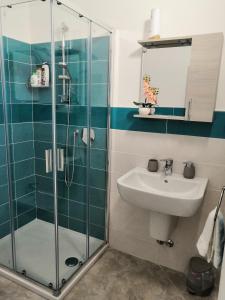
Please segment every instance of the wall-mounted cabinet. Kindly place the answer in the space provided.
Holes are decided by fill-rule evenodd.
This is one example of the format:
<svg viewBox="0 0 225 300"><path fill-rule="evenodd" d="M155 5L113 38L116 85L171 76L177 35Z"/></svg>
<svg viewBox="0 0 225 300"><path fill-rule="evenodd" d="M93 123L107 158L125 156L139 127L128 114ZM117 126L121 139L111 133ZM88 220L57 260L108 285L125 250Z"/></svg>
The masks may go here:
<svg viewBox="0 0 225 300"><path fill-rule="evenodd" d="M144 75L150 75L152 86L159 88L158 103L158 111L163 108L167 108L168 112L175 111L182 111L181 115L169 114L160 116L158 113L157 118L169 119L177 119L191 121L212 122L216 102L217 90L221 61L223 42L223 33L208 34L156 40L139 41L143 48L142 55L142 74L140 88L140 99L143 100L143 88L142 84ZM149 118L156 118L150 115Z"/></svg>

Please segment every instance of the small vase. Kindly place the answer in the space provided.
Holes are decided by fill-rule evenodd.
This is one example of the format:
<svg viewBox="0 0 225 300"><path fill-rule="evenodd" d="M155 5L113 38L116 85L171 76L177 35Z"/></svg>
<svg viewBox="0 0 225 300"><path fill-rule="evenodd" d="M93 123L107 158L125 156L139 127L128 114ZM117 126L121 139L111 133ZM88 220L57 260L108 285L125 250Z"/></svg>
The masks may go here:
<svg viewBox="0 0 225 300"><path fill-rule="evenodd" d="M151 108L145 107L139 107L139 109L138 110L140 115L147 115L151 114Z"/></svg>

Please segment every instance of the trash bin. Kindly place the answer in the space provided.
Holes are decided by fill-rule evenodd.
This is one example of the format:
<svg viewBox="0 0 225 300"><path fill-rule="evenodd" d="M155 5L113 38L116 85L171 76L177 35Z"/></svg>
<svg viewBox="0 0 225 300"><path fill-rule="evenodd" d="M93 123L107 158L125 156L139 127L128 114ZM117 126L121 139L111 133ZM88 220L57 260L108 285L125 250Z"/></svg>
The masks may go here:
<svg viewBox="0 0 225 300"><path fill-rule="evenodd" d="M205 297L203 296L209 296L211 293L214 287L215 279L212 264L209 263L204 259L200 257L192 257L190 260L186 283L188 292L194 295Z"/></svg>

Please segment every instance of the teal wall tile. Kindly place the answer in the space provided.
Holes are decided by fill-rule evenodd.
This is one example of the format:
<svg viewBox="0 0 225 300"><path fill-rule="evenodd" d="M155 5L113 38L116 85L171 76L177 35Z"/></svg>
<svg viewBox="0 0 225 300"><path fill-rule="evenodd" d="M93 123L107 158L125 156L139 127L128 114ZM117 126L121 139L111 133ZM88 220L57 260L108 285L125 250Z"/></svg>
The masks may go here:
<svg viewBox="0 0 225 300"><path fill-rule="evenodd" d="M23 178L26 177L33 175L35 171L34 168L34 158L26 160L20 162L14 163L14 180L18 180Z"/></svg>
<svg viewBox="0 0 225 300"><path fill-rule="evenodd" d="M91 104L92 106L107 107L108 103L108 84L102 83L100 84L93 84L91 88L92 95L91 96Z"/></svg>
<svg viewBox="0 0 225 300"><path fill-rule="evenodd" d="M95 139L91 144L92 150L93 148L102 149L107 149L107 129L101 128L93 128L95 133Z"/></svg>
<svg viewBox="0 0 225 300"><path fill-rule="evenodd" d="M82 106L87 105L87 84L71 84L71 89L70 94L71 104L74 105L80 105ZM62 84L57 84L56 87L56 99L58 104L61 104L62 94Z"/></svg>
<svg viewBox="0 0 225 300"><path fill-rule="evenodd" d="M16 198L22 197L23 196L34 191L35 187L35 177L33 174L32 176L19 180L16 181Z"/></svg>
<svg viewBox="0 0 225 300"><path fill-rule="evenodd" d="M35 123L34 124L34 140L36 141L51 142L52 140L52 128L51 124Z"/></svg>
<svg viewBox="0 0 225 300"><path fill-rule="evenodd" d="M36 44L31 44L31 52L32 64L43 64L41 63L46 62L50 63L51 61L51 44L49 43L38 43Z"/></svg>
<svg viewBox="0 0 225 300"><path fill-rule="evenodd" d="M11 103L15 104L18 103L32 103L32 90L27 87L27 83L10 83L9 85L11 96Z"/></svg>
<svg viewBox="0 0 225 300"><path fill-rule="evenodd" d="M49 88L33 88L31 89L33 93L33 102L39 104L49 104L49 106L52 102L52 90L49 86Z"/></svg>
<svg viewBox="0 0 225 300"><path fill-rule="evenodd" d="M174 108L172 107L156 107L155 110L155 114L164 115L173 115L174 113Z"/></svg>
<svg viewBox="0 0 225 300"><path fill-rule="evenodd" d="M147 132L164 133L182 135L197 136L214 138L218 138L225 139L225 111L214 111L214 118L212 123L202 122L198 122L175 120L160 120L142 119L134 118L133 115L137 110L132 108L114 107L111 110L111 128L114 129L123 130L140 131ZM183 108L174 108L174 115L183 115L184 111ZM167 108L163 108L157 111L163 114L168 114ZM163 109L165 109L164 113L163 113Z"/></svg>
<svg viewBox="0 0 225 300"><path fill-rule="evenodd" d="M2 83L0 78L0 105L2 102Z"/></svg>
<svg viewBox="0 0 225 300"><path fill-rule="evenodd" d="M225 112L223 111L216 111L214 114L214 118L213 123L211 127L210 137L219 138L225 139Z"/></svg>
<svg viewBox="0 0 225 300"><path fill-rule="evenodd" d="M44 221L51 223L54 223L54 214L51 212L38 208L37 211L37 218Z"/></svg>
<svg viewBox="0 0 225 300"><path fill-rule="evenodd" d="M18 228L19 228L29 223L35 219L36 217L36 209L33 209L19 216L18 217Z"/></svg>
<svg viewBox="0 0 225 300"><path fill-rule="evenodd" d="M53 195L48 194L38 191L36 193L36 197L37 207L44 210L51 211L51 212L54 211L54 199Z"/></svg>
<svg viewBox="0 0 225 300"><path fill-rule="evenodd" d="M166 120L143 119L134 118L133 115L138 112L136 108L112 107L111 110L111 127L112 129L125 130L138 131L149 132L162 133L166 133L166 124L167 124Z"/></svg>
<svg viewBox="0 0 225 300"><path fill-rule="evenodd" d="M91 127L106 128L107 128L107 122L108 112L108 108L104 107L92 107L91 112Z"/></svg>
<svg viewBox="0 0 225 300"><path fill-rule="evenodd" d="M11 122L14 123L18 123L31 122L33 121L33 117L32 104L13 104L11 112Z"/></svg>
<svg viewBox="0 0 225 300"><path fill-rule="evenodd" d="M70 63L68 64L68 68L72 78L71 83L74 84L83 84L87 83L87 73L88 67L87 62L85 62L81 61L81 62L74 63ZM58 67L57 69L56 67L56 74L57 76L62 73L62 68Z"/></svg>
<svg viewBox="0 0 225 300"><path fill-rule="evenodd" d="M10 204L6 203L0 206L0 224L2 224L9 220L9 205Z"/></svg>
<svg viewBox="0 0 225 300"><path fill-rule="evenodd" d="M86 126L87 122L87 106L76 106L72 105L70 111L70 115L71 125L80 126ZM67 124L67 116L68 106L66 105L58 105L56 111L57 124Z"/></svg>
<svg viewBox="0 0 225 300"><path fill-rule="evenodd" d="M7 71L6 69L6 78L8 78L8 81L12 82L23 83L27 83L31 75L31 68L30 64L26 64L13 61L9 61L8 64L9 66Z"/></svg>
<svg viewBox="0 0 225 300"><path fill-rule="evenodd" d="M46 193L53 194L53 180L49 178L44 177L36 175L36 179L37 191L45 192Z"/></svg>
<svg viewBox="0 0 225 300"><path fill-rule="evenodd" d="M37 141L36 140L34 144L35 154L35 158L45 159L45 150L47 149L51 149L52 147L52 143Z"/></svg>
<svg viewBox="0 0 225 300"><path fill-rule="evenodd" d="M105 208L106 203L106 199L107 195L106 190L98 189L92 187L88 188L90 189L89 196L90 194L90 205L102 208Z"/></svg>
<svg viewBox="0 0 225 300"><path fill-rule="evenodd" d="M35 197L35 192L32 192L32 193L25 195L20 198L16 200L17 206L17 215L20 215L25 213L26 212L36 208Z"/></svg>
<svg viewBox="0 0 225 300"><path fill-rule="evenodd" d="M30 64L30 46L28 43L22 42L21 41L10 38L7 38L8 46L8 54L7 58L10 60L25 63Z"/></svg>
<svg viewBox="0 0 225 300"><path fill-rule="evenodd" d="M74 62L87 61L87 39L75 39L77 40L72 40L68 42L68 45L67 45L69 49L67 49L67 53L69 56L69 60L70 62ZM61 57L58 58L61 60Z"/></svg>
<svg viewBox="0 0 225 300"><path fill-rule="evenodd" d="M35 173L38 175L47 177L52 178L52 176L53 176L51 172L50 173L46 173L46 163L44 159L39 159L35 158Z"/></svg>
<svg viewBox="0 0 225 300"><path fill-rule="evenodd" d="M178 107L174 107L174 113L172 113L176 116L185 116L185 108Z"/></svg>
<svg viewBox="0 0 225 300"><path fill-rule="evenodd" d="M53 191L52 174L46 175L45 170L44 151L52 147L52 124L43 124L51 121L51 89L35 89L27 88L27 83L35 64L39 64L45 61L50 62L50 43L30 45L10 39L10 62L6 61L7 66L6 71L7 78L11 83L7 85L7 100L10 104L8 108L10 120L17 124L9 125L13 144L11 148L15 164L13 166L15 185L12 190L16 192L17 214L20 214L17 218L18 227L25 225L36 217L35 204L34 199L37 198L37 217L49 222L53 222ZM59 219L60 225L81 232L86 232L85 218L86 194L86 146L82 141L82 128L87 126L87 43L85 39L66 42L69 66L73 79L71 87L71 119L69 155L72 159L73 134L75 129L80 129L76 148L74 181L69 190L64 183L64 174L59 171L58 182L58 195ZM92 116L91 123L95 130L95 140L92 144L92 167L105 169L105 163L102 162L101 158L105 160L107 116L107 84L94 84L92 88L93 96L91 100L96 107L91 110ZM93 62L93 80L98 83L107 81L108 56L107 49L108 40L104 38L93 38L93 59L97 61ZM59 147L65 148L67 116L68 106L60 104L60 97L57 97L57 131ZM104 207L104 198L105 192L92 188L91 202L98 207ZM61 43L56 42L56 62L61 61ZM0 126L0 144L4 144L4 128ZM100 179L92 184L103 187L104 181L100 174ZM60 81L57 87L57 96L61 96L62 88ZM6 186L0 186L4 188L5 200L3 202L7 201ZM34 157L36 157L36 168L34 177ZM56 67L58 75L62 70L57 66ZM2 154L2 161L4 164L4 158ZM69 214L68 208L72 209ZM35 181L37 190L35 192ZM73 218L68 216L74 214ZM2 118L0 113L0 123ZM30 65L31 59L33 66ZM96 172L93 176L97 176Z"/></svg>
<svg viewBox="0 0 225 300"><path fill-rule="evenodd" d="M8 188L8 184L0 186L0 206L5 203L9 202Z"/></svg>
<svg viewBox="0 0 225 300"><path fill-rule="evenodd" d="M90 223L93 224L103 227L105 226L105 210L101 208L90 206L90 210L89 208L90 214Z"/></svg>
<svg viewBox="0 0 225 300"><path fill-rule="evenodd" d="M0 105L0 124L4 124L4 120L3 109L2 105Z"/></svg>
<svg viewBox="0 0 225 300"><path fill-rule="evenodd" d="M69 217L77 219L84 221L86 220L86 206L87 205L83 204L73 201L69 201Z"/></svg>
<svg viewBox="0 0 225 300"><path fill-rule="evenodd" d="M1 125L0 123L0 145L5 145L5 130L4 125Z"/></svg>
<svg viewBox="0 0 225 300"><path fill-rule="evenodd" d="M80 232L84 234L86 234L86 223L76 219L70 218L69 219L69 229Z"/></svg>
<svg viewBox="0 0 225 300"><path fill-rule="evenodd" d="M7 184L7 167L5 164L4 166L0 167L0 186L3 185Z"/></svg>
<svg viewBox="0 0 225 300"><path fill-rule="evenodd" d="M12 145L13 151L13 158L14 162L16 162L24 160L31 158L34 158L35 155L34 150L34 146L33 141L28 141L26 142L22 142L15 144Z"/></svg>
<svg viewBox="0 0 225 300"><path fill-rule="evenodd" d="M0 144L0 166L7 164L6 163L6 147L5 146L1 146Z"/></svg>
<svg viewBox="0 0 225 300"><path fill-rule="evenodd" d="M0 225L0 239L6 236L10 233L10 222L6 222L6 223Z"/></svg>
<svg viewBox="0 0 225 300"><path fill-rule="evenodd" d="M109 69L108 61L93 61L92 64L92 70L91 79L93 84L97 84L108 83L108 67Z"/></svg>
<svg viewBox="0 0 225 300"><path fill-rule="evenodd" d="M92 59L95 60L108 60L109 58L109 53L110 37L108 36L105 36L101 37L96 37L92 39Z"/></svg>
<svg viewBox="0 0 225 300"><path fill-rule="evenodd" d="M77 202L86 203L86 186L76 184L72 184L69 189L69 199L73 200Z"/></svg>
<svg viewBox="0 0 225 300"><path fill-rule="evenodd" d="M57 184L58 188L58 195L59 197L67 199L68 198L68 194L69 192L64 180L64 178L62 182L62 180L58 180Z"/></svg>
<svg viewBox="0 0 225 300"><path fill-rule="evenodd" d="M103 227L97 226L93 224L90 224L89 231L90 229L90 235L101 240L105 240L105 228Z"/></svg>
<svg viewBox="0 0 225 300"><path fill-rule="evenodd" d="M103 150L95 149L91 149L90 154L90 164L91 168L96 169L106 170L106 165L107 151Z"/></svg>
<svg viewBox="0 0 225 300"><path fill-rule="evenodd" d="M102 170L92 169L90 169L90 186L93 187L101 189L105 189L106 187L107 172Z"/></svg>
<svg viewBox="0 0 225 300"><path fill-rule="evenodd" d="M68 217L60 214L58 215L59 219L59 226L66 228L68 228Z"/></svg>
<svg viewBox="0 0 225 300"><path fill-rule="evenodd" d="M50 123L52 119L52 106L50 105L46 105L34 104L33 107L33 121L36 122L46 122Z"/></svg>
<svg viewBox="0 0 225 300"><path fill-rule="evenodd" d="M86 185L86 171L87 171L86 167L80 166L76 166L74 170L74 177L73 182L78 184L85 185ZM70 169L72 172L72 165L70 165Z"/></svg>
<svg viewBox="0 0 225 300"><path fill-rule="evenodd" d="M33 124L31 123L21 123L19 124L14 124L12 125L12 129L13 143L17 143L26 141L30 141L33 140Z"/></svg>

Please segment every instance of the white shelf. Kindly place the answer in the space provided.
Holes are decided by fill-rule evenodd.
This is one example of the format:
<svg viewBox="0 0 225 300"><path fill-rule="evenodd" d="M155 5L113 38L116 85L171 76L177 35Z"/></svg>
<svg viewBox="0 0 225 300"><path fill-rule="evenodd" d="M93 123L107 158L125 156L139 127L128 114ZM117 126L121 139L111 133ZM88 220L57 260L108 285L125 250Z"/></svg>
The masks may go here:
<svg viewBox="0 0 225 300"><path fill-rule="evenodd" d="M152 119L159 119L174 120L183 120L184 122L185 118L184 116L180 116L166 115L156 115L158 114L150 115L144 115L136 114L132 116L136 118Z"/></svg>

